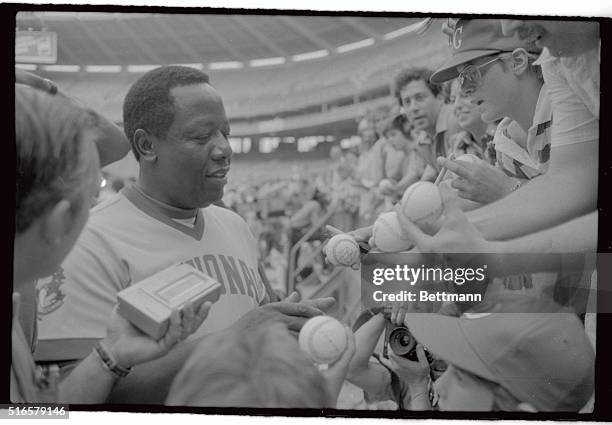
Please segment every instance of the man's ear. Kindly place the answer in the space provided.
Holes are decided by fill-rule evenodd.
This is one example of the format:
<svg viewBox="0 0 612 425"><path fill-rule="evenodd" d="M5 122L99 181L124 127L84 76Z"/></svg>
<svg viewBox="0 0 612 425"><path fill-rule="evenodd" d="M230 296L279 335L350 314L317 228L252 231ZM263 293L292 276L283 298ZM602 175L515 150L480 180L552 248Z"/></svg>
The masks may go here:
<svg viewBox="0 0 612 425"><path fill-rule="evenodd" d="M510 64L512 72L516 75L520 75L524 74L527 70L529 66L529 57L527 51L523 49L515 49L512 53L510 59L508 63Z"/></svg>
<svg viewBox="0 0 612 425"><path fill-rule="evenodd" d="M137 129L134 134L133 139L133 145L135 150L138 154L141 160L153 162L157 159L157 155L155 149L155 143L154 136L149 133L143 129Z"/></svg>
<svg viewBox="0 0 612 425"><path fill-rule="evenodd" d="M71 209L71 204L69 200L62 199L42 218L41 225L42 238L51 246L56 246L60 244L65 236L69 233L72 227L74 218Z"/></svg>

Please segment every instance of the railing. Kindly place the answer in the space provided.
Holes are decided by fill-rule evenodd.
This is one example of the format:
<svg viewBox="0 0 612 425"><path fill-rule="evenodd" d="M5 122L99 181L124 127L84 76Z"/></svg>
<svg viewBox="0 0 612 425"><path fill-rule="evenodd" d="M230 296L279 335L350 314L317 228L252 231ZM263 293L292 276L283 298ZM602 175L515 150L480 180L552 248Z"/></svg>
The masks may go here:
<svg viewBox="0 0 612 425"><path fill-rule="evenodd" d="M324 226L336 211L336 208L330 208L330 210L316 223L290 248L287 276L287 294L291 294L295 289L295 280L297 276L306 266L304 265L296 269L297 253L300 246L309 239L317 231ZM307 264L312 262L316 256L320 254L324 245L320 245L313 253Z"/></svg>
<svg viewBox="0 0 612 425"><path fill-rule="evenodd" d="M347 284L349 284L350 274L346 268L340 267L336 267L330 274L321 279L314 271L304 282L308 280L312 280L313 285L304 285L304 288L308 287L314 289L311 291L302 291L302 299L311 299L327 297L334 295L336 296L338 310L331 314L338 318L341 322L351 324L357 316L361 308L361 300L358 296L349 306L348 302L349 298L348 294L350 289ZM303 269L314 262L314 260L321 252L323 248L323 243L318 247L304 263L301 267L296 267L298 248L314 234L318 230L323 227L336 211L333 207L298 241L290 248L289 260L287 276L287 294L292 293L296 287L296 278Z"/></svg>

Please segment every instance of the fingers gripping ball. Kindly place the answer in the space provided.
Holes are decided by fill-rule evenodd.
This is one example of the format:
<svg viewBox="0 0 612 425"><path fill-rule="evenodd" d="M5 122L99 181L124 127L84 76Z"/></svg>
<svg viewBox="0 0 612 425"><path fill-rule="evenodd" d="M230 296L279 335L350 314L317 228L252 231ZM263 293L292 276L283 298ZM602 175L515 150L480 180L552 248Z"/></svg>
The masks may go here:
<svg viewBox="0 0 612 425"><path fill-rule="evenodd" d="M480 162L482 160L475 155L471 154L464 154L455 158L455 160L457 160L475 164ZM449 170L449 171L446 176L445 180L452 179L454 179L458 177L455 173Z"/></svg>
<svg viewBox="0 0 612 425"><path fill-rule="evenodd" d="M373 236L375 246L383 252L397 252L409 249L413 246L412 241L402 238L402 230L396 212L389 212L380 215L374 224L372 231L372 238Z"/></svg>
<svg viewBox="0 0 612 425"><path fill-rule="evenodd" d="M302 328L299 335L299 343L300 347L315 363L324 364L329 364L334 362L342 355L348 344L346 334L343 325L337 320L328 316L317 316L307 321Z"/></svg>
<svg viewBox="0 0 612 425"><path fill-rule="evenodd" d="M351 236L347 234L340 234L332 237L328 242L325 248L325 255L330 264L335 265L345 266L349 267L359 262L360 254L359 247L355 239Z"/></svg>
<svg viewBox="0 0 612 425"><path fill-rule="evenodd" d="M477 163L481 161L482 160L475 155L473 154L463 154L463 155L456 157L455 160L463 161L471 163Z"/></svg>
<svg viewBox="0 0 612 425"><path fill-rule="evenodd" d="M426 227L432 225L441 215L443 211L443 206L438 187L434 183L422 181L411 185L404 193L401 200L401 210L405 217L406 217L420 227Z"/></svg>

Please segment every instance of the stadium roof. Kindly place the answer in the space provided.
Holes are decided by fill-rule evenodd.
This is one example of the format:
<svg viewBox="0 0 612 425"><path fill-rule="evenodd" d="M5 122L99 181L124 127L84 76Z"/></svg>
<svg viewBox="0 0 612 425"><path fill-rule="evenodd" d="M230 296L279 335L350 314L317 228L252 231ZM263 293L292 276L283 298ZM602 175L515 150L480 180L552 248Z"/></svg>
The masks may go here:
<svg viewBox="0 0 612 425"><path fill-rule="evenodd" d="M390 40L423 30L427 26L423 18L343 16L237 15L110 13L74 12L18 12L17 17L17 30L46 30L56 32L58 40L57 65L73 65L75 70L93 72L143 72L152 66L163 64L191 64L197 67L213 70L254 67L287 66L297 62L320 60L341 56L345 53L386 43Z"/></svg>

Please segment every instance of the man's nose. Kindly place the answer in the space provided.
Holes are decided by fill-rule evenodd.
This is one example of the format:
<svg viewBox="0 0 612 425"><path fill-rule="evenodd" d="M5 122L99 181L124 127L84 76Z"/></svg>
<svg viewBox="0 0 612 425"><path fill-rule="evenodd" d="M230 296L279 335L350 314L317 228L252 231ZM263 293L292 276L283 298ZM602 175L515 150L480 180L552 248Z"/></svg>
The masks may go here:
<svg viewBox="0 0 612 425"><path fill-rule="evenodd" d="M211 158L217 161L228 159L230 159L233 153L233 151L229 142L225 136L222 135L215 139L215 145L211 153Z"/></svg>

